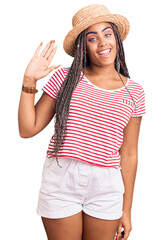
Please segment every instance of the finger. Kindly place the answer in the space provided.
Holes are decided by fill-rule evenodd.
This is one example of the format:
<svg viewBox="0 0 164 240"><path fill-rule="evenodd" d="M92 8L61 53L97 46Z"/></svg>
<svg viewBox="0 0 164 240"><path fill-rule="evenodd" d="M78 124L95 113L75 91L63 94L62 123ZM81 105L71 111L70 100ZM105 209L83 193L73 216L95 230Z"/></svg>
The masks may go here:
<svg viewBox="0 0 164 240"><path fill-rule="evenodd" d="M121 235L122 225L122 224L121 221L118 227L118 230L117 231L119 237Z"/></svg>
<svg viewBox="0 0 164 240"><path fill-rule="evenodd" d="M40 55L42 57L45 55L50 46L52 41L50 41L43 50Z"/></svg>
<svg viewBox="0 0 164 240"><path fill-rule="evenodd" d="M47 59L51 53L54 48L54 46L55 42L53 42L55 41L51 42L51 44L49 48L45 54L44 57L45 58Z"/></svg>
<svg viewBox="0 0 164 240"><path fill-rule="evenodd" d="M47 60L49 63L50 64L57 50L57 46L55 46L51 52L48 58L47 59Z"/></svg>
<svg viewBox="0 0 164 240"><path fill-rule="evenodd" d="M38 56L43 43L42 41L39 46L37 48L34 54L34 56Z"/></svg>

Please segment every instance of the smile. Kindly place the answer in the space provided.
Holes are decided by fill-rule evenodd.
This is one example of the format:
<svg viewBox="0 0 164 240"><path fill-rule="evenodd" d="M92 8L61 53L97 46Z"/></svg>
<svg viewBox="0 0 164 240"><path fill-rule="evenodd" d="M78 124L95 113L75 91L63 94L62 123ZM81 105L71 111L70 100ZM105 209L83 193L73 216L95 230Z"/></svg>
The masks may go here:
<svg viewBox="0 0 164 240"><path fill-rule="evenodd" d="M103 50L99 52L98 51L99 56L104 57L108 57L110 55L111 51L111 49L107 49Z"/></svg>

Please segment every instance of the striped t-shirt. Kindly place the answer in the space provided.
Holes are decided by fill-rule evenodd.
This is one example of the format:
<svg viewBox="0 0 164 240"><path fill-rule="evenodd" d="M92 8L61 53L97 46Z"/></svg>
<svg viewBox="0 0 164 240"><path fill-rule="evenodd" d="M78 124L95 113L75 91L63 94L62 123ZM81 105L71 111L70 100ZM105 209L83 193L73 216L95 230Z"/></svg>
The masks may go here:
<svg viewBox="0 0 164 240"><path fill-rule="evenodd" d="M127 78L126 86L130 92L135 102L135 106L130 95L125 86L114 90L107 90L94 85L84 75L76 87L71 98L69 115L67 123L67 129L65 139L61 149L58 153L59 161L60 164L60 157L68 157L83 161L92 164L105 167L121 168L120 163L121 157L119 153L119 150L123 142L123 130L131 117L136 117L136 110L137 112L137 116L141 116L146 113L145 108L145 93L143 87L139 84L131 79ZM55 71L50 78L48 82L42 89L45 92L51 97L56 100L62 83L64 80L70 68L71 67L64 67ZM54 138L52 135L48 148L47 157L54 157L53 153L54 145Z"/></svg>

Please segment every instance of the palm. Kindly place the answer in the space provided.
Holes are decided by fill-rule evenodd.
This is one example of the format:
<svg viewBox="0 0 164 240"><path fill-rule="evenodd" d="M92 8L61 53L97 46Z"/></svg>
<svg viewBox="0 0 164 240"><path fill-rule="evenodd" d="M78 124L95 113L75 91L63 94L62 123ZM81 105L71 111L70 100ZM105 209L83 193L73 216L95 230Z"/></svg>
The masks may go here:
<svg viewBox="0 0 164 240"><path fill-rule="evenodd" d="M27 67L26 71L26 75L30 75L33 76L33 79L36 80L40 79L46 76L46 72L50 63L46 60L46 59L35 56L31 59L31 60L28 66Z"/></svg>
<svg viewBox="0 0 164 240"><path fill-rule="evenodd" d="M57 45L55 48L53 42L49 43L48 43L41 53L39 56L39 54L40 48L41 50L41 45L37 48L35 53L28 65L27 67L24 75L34 80L35 81L44 77L47 75L48 75L49 72L58 67L54 66L48 68L56 52L57 49Z"/></svg>

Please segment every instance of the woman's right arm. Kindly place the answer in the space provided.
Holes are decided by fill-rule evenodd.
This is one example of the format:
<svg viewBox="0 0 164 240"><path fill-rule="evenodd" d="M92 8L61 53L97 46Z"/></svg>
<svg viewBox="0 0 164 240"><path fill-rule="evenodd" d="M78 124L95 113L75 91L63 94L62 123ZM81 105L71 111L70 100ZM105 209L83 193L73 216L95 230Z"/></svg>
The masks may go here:
<svg viewBox="0 0 164 240"><path fill-rule="evenodd" d="M21 137L26 138L32 137L44 129L54 116L56 109L56 101L45 93L44 92L36 105L34 105L35 99L35 94L27 93L22 90L20 98L18 114L18 118L19 132ZM24 76L23 83L24 87L36 87L36 82L50 73L54 69L58 68L61 65L57 66L48 67L52 60L56 52L57 47L58 46L54 47L54 41L50 41L52 42L48 43L39 56L39 52L41 48L42 44L40 44L26 69Z"/></svg>

